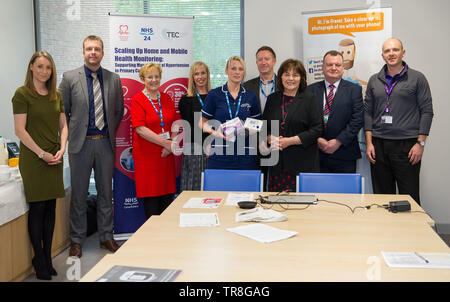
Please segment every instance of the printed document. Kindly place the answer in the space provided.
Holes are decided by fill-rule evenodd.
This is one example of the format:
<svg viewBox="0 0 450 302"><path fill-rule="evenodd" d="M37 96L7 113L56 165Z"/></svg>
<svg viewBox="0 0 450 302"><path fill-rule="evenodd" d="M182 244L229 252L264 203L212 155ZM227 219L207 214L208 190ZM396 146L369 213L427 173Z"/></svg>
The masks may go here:
<svg viewBox="0 0 450 302"><path fill-rule="evenodd" d="M450 253L429 253L407 252L385 252L381 251L382 255L386 263L389 267L410 268L431 268L446 269L450 269Z"/></svg>
<svg viewBox="0 0 450 302"><path fill-rule="evenodd" d="M180 227L206 227L217 226L219 225L219 221L218 214L216 213L180 213Z"/></svg>
<svg viewBox="0 0 450 302"><path fill-rule="evenodd" d="M217 208L222 200L223 199L213 198L191 198L184 204L183 208L204 208L208 209L213 208Z"/></svg>
<svg viewBox="0 0 450 302"><path fill-rule="evenodd" d="M231 206L237 206L237 203L241 201L253 201L253 193L229 193L227 196L226 201L226 205Z"/></svg>

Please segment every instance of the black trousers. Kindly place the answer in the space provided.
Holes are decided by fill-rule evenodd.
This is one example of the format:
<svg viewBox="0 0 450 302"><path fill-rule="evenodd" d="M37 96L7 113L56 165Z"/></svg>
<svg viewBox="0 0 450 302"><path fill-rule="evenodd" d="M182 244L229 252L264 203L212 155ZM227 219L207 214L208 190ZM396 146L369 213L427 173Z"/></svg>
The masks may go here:
<svg viewBox="0 0 450 302"><path fill-rule="evenodd" d="M356 160L342 160L334 159L328 156L321 156L320 161L320 169L321 173L356 173Z"/></svg>
<svg viewBox="0 0 450 302"><path fill-rule="evenodd" d="M399 194L409 194L420 206L419 185L419 178L421 162L415 165L411 165L409 161L408 154L410 150L416 142L417 138L401 140L394 140L375 138L375 136L372 140L375 150L375 164L371 164L372 187L375 194L396 194L396 187L397 185Z"/></svg>
<svg viewBox="0 0 450 302"><path fill-rule="evenodd" d="M144 206L144 208L146 219L150 218L153 215L161 215L164 211L171 203L173 200L173 194L169 194L165 195L152 197L147 197L143 198Z"/></svg>

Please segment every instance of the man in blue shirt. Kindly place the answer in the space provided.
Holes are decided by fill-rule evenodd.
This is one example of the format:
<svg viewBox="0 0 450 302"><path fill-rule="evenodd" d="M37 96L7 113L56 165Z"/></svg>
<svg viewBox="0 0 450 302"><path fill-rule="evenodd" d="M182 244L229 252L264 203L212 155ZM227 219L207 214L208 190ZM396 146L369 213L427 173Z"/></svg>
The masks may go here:
<svg viewBox="0 0 450 302"><path fill-rule="evenodd" d="M64 73L62 81L59 88L64 101L69 131L68 148L71 177L70 238L71 239L70 256L82 257L82 244L86 236L87 228L87 207L86 200L92 169L94 169L95 180L97 191L97 225L100 242L100 246L114 252L119 248L113 237L112 188L112 181L115 159L115 144L116 131L122 119L124 108L124 101L121 82L119 76L101 67L101 62L104 55L103 43L100 37L94 36L88 36L83 42L83 48L84 66Z"/></svg>

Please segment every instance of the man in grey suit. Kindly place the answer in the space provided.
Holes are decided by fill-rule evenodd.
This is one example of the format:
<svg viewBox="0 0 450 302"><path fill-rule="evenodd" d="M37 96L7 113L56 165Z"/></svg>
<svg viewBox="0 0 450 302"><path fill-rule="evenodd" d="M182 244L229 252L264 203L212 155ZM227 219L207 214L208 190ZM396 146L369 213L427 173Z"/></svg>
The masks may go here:
<svg viewBox="0 0 450 302"><path fill-rule="evenodd" d="M84 65L74 70L65 72L59 88L63 97L69 129L69 144L68 148L71 173L71 183L70 232L71 245L69 255L82 257L82 244L86 236L87 228L87 207L86 200L92 169L94 169L95 180L97 192L97 225L100 242L100 247L115 252L119 247L113 238L112 187L112 181L115 159L115 141L116 131L122 119L124 107L124 101L122 87L119 76L101 67L101 61L104 55L103 42L99 36L87 36L83 42Z"/></svg>

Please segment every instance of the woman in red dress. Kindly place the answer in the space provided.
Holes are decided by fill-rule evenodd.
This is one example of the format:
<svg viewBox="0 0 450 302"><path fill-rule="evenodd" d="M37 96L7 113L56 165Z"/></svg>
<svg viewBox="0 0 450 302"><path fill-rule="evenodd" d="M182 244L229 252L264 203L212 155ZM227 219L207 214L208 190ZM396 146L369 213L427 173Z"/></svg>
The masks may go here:
<svg viewBox="0 0 450 302"><path fill-rule="evenodd" d="M139 74L141 80L144 84L144 89L133 97L131 104L131 115L133 131L133 156L135 167L135 179L137 198L143 198L146 217L147 219L153 215L159 215L169 206L173 199L173 195L176 191L176 183L174 155L172 153L172 139L177 133L172 131L172 124L177 118L174 102L168 94L159 92L162 70L158 64L148 63L141 67Z"/></svg>

